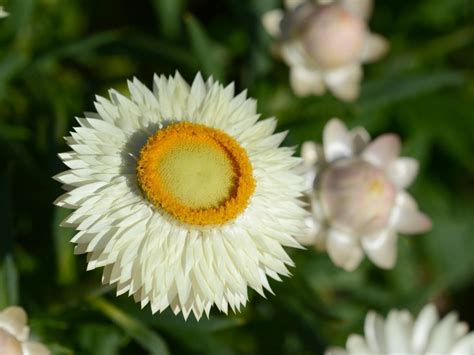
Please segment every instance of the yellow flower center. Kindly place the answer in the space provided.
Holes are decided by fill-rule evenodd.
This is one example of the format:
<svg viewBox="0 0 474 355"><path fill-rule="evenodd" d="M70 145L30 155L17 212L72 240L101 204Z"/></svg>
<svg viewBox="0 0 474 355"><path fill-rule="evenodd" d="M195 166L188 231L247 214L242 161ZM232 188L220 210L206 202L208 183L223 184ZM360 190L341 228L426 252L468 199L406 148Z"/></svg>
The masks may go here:
<svg viewBox="0 0 474 355"><path fill-rule="evenodd" d="M180 221L191 225L219 225L224 224L234 219L244 211L255 189L252 166L245 151L237 141L222 131L197 124L186 122L174 124L159 130L150 138L141 150L137 170L138 183L148 200Z"/></svg>

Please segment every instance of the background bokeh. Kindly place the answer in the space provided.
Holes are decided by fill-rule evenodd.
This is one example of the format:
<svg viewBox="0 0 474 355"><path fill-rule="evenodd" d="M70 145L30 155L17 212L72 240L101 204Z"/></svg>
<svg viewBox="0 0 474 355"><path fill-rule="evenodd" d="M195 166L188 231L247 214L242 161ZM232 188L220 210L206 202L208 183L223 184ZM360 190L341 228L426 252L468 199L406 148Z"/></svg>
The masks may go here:
<svg viewBox="0 0 474 355"><path fill-rule="evenodd" d="M392 307L403 307L417 312L426 301L434 301L443 313L454 308L474 327L474 87L474 1L466 0L377 1L371 28L391 40L391 52L383 61L366 67L362 95L356 103L344 104L329 96L297 99L288 87L288 67L272 58L269 49L271 41L259 22L263 12L281 5L278 0L12 0L1 3L12 15L0 21L0 309L10 304L21 304L30 313L32 332L57 354L115 355L119 354L321 354L328 344L342 345L350 332L361 332L365 313L371 308L385 313ZM50 177L64 169L56 153L67 150L63 138L83 111L93 111L94 94L106 95L110 86L126 92L126 80L134 76L151 86L153 73L173 74L176 69L189 81L198 70L226 82L235 81L239 91L248 88L250 95L258 99L261 115L278 117L280 130L290 130L286 145L300 145L305 139L320 140L322 127L328 119L337 115L351 126L364 125L374 136L387 131L399 133L405 143L403 153L421 160L421 173L411 191L434 221L432 233L399 239L399 261L394 271L382 272L366 261L356 272L349 273L335 267L325 254L311 250L290 252L297 265L292 278L272 285L277 295L264 299L252 292L249 304L241 313L227 316L213 312L209 320L185 322L169 312L152 316L148 308L142 311L127 296L115 297L113 289L100 286L100 271L85 273L85 257L74 257L69 241L73 231L57 227L68 212L54 207L51 202L61 193L59 184Z"/></svg>

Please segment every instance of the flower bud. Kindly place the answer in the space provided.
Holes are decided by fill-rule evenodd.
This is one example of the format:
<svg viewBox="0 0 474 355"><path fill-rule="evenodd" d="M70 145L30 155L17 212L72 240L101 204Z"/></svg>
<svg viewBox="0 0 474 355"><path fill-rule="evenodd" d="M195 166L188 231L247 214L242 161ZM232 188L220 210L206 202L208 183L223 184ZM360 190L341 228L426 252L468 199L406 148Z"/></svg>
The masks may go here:
<svg viewBox="0 0 474 355"><path fill-rule="evenodd" d="M303 26L301 36L304 47L309 56L322 68L329 69L346 65L358 60L361 55L366 32L366 26L363 19L353 14L347 10L337 5L328 5L316 9L307 17Z"/></svg>
<svg viewBox="0 0 474 355"><path fill-rule="evenodd" d="M22 348L20 342L12 335L8 332L2 329L0 329L0 354L11 355L22 355Z"/></svg>
<svg viewBox="0 0 474 355"><path fill-rule="evenodd" d="M395 187L383 171L369 163L359 159L338 160L324 172L320 184L320 191L322 204L327 217L331 224L342 231L358 236L369 235L387 226L396 195Z"/></svg>

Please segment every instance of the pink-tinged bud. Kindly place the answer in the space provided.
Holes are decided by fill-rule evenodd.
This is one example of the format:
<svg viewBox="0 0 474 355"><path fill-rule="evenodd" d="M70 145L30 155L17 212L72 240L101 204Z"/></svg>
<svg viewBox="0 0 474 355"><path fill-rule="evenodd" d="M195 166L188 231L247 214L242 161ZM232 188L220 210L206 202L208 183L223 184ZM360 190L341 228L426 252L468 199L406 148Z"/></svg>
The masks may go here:
<svg viewBox="0 0 474 355"><path fill-rule="evenodd" d="M11 355L22 355L22 350L21 343L12 335L8 332L4 330L0 329L0 354Z"/></svg>
<svg viewBox="0 0 474 355"><path fill-rule="evenodd" d="M366 26L363 19L353 14L347 10L337 5L329 5L318 8L306 18L305 22L302 28L301 38L306 51L319 66L326 69L334 68L346 65L358 60L361 55L366 34Z"/></svg>
<svg viewBox="0 0 474 355"><path fill-rule="evenodd" d="M396 189L383 171L369 163L358 159L336 161L323 174L320 187L321 201L327 217L331 224L342 231L358 236L368 235L378 231L387 226L396 195Z"/></svg>

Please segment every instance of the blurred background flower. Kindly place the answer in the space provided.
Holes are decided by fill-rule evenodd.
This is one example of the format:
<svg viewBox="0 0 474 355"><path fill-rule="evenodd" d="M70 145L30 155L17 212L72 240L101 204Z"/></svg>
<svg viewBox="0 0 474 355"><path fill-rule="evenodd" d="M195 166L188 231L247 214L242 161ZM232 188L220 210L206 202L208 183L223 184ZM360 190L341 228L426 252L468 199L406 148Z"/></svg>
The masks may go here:
<svg viewBox="0 0 474 355"><path fill-rule="evenodd" d="M466 355L474 353L474 332L470 332L467 324L459 321L458 313L452 312L441 319L435 306L430 304L424 307L415 319L407 310L391 310L386 319L371 311L366 315L364 327L364 336L354 334L349 337L346 344L346 350L338 348L329 349L326 353L327 355L364 354L413 354L426 355L431 354Z"/></svg>
<svg viewBox="0 0 474 355"><path fill-rule="evenodd" d="M7 17L9 15L8 12L5 11L3 7L0 6L0 18Z"/></svg>
<svg viewBox="0 0 474 355"><path fill-rule="evenodd" d="M431 228L431 220L423 213L419 211L416 200L404 190L414 181L419 169L416 159L399 156L402 147L399 137L393 134L384 134L371 141L368 133L364 128L359 127L351 131L338 119L332 119L324 128L322 145L311 141L305 142L302 147L303 166L307 184L307 199L313 215L306 220L310 231L304 243L315 244L318 249L326 250L334 263L348 271L352 271L358 267L365 254L378 266L385 269L392 269L396 263L398 238L397 232L408 234L423 233Z"/></svg>
<svg viewBox="0 0 474 355"><path fill-rule="evenodd" d="M373 4L371 0L344 0L324 1L308 0L304 1L286 0L286 10L277 9L266 13L262 19L263 24L270 35L274 37L276 41L275 50L290 67L290 84L296 95L301 96L324 94L326 87L339 99L349 101L356 99L359 95L362 76L362 63L372 62L383 56L388 50L388 42L381 36L370 32L367 22L372 9Z"/></svg>
<svg viewBox="0 0 474 355"><path fill-rule="evenodd" d="M28 321L26 312L20 307L13 306L5 309L0 312L0 354L9 355L51 355L50 351L42 344L38 342L30 340L30 330L27 324Z"/></svg>
<svg viewBox="0 0 474 355"><path fill-rule="evenodd" d="M18 303L28 310L32 332L56 354L137 354L150 353L259 354L322 354L328 345L343 346L349 334L362 334L364 318L371 308L384 315L392 308L407 309L416 315L427 302L434 301L442 314L456 308L462 319L474 327L474 257L474 218L473 116L474 107L474 3L470 0L376 1L370 21L370 30L387 38L391 45L390 56L365 67L359 100L344 104L329 94L304 98L295 97L288 83L288 66L274 58L269 50L273 41L261 24L263 14L284 4L275 0L192 0L145 0L133 2L121 0L12 0L1 2L11 15L0 21L0 287L0 309ZM105 96L111 86L127 94L126 80L135 77L147 82L154 72L172 74L177 70L190 82L198 70L226 82L236 81L236 91L248 89L249 95L258 99L258 111L265 117L277 116L280 131L291 130L283 144L297 147L307 140L322 142L322 130L331 117L341 117L349 128L363 126L374 138L388 131L398 134L403 142L402 155L419 160L420 172L410 191L435 224L428 234L398 240L398 262L392 270L382 271L366 259L351 274L335 266L326 254L310 250L293 252L291 256L298 267L290 269L294 277L269 284L277 296L268 295L266 300L250 291L250 302L241 314L225 316L212 312L209 320L185 322L169 312L153 316L147 311L140 311L126 295L116 298L113 289L98 287L100 271L85 272L85 258L73 256L72 231L57 226L68 214L51 203L61 192L59 184L50 178L65 169L56 153L68 150L63 138L75 123L74 116L83 116L83 111L93 111L94 94Z"/></svg>

